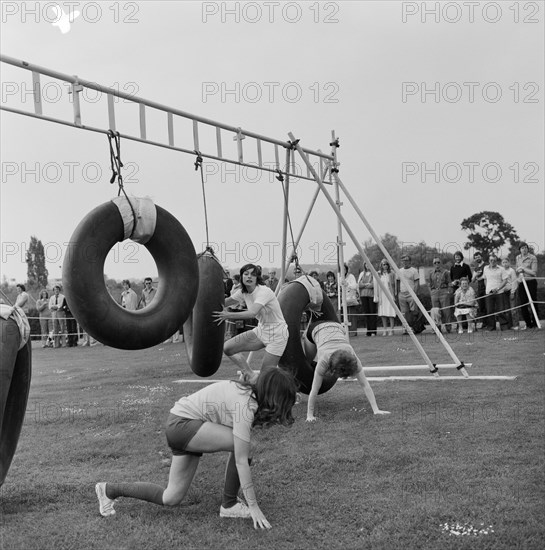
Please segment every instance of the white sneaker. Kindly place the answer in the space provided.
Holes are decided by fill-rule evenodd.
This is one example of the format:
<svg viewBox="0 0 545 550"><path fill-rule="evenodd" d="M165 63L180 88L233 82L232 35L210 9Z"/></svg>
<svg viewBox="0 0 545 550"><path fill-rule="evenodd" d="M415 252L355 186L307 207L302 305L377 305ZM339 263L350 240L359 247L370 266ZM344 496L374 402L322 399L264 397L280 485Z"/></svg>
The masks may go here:
<svg viewBox="0 0 545 550"><path fill-rule="evenodd" d="M223 505L220 508L220 517L229 518L250 518L251 516L249 509L247 505L240 501L233 506L229 508L224 508Z"/></svg>
<svg viewBox="0 0 545 550"><path fill-rule="evenodd" d="M463 328L459 328L458 330L458 334L462 334L464 333Z"/></svg>
<svg viewBox="0 0 545 550"><path fill-rule="evenodd" d="M116 514L114 507L115 500L109 499L106 495L105 486L106 488L106 482L101 482L96 484L95 489L99 502L99 506L100 514L105 517L111 516Z"/></svg>
<svg viewBox="0 0 545 550"><path fill-rule="evenodd" d="M473 333L473 329L472 328L468 328L468 334L469 334Z"/></svg>

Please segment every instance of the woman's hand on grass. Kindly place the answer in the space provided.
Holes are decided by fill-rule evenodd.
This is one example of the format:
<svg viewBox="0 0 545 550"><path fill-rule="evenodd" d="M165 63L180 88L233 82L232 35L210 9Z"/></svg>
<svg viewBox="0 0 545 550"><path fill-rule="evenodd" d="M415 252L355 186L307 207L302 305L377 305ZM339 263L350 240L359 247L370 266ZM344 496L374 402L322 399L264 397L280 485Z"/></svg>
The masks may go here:
<svg viewBox="0 0 545 550"><path fill-rule="evenodd" d="M271 525L265 517L261 510L258 506L253 506L255 507L250 507L250 512L254 525L254 529L260 528L262 529L266 528L267 529L271 529Z"/></svg>
<svg viewBox="0 0 545 550"><path fill-rule="evenodd" d="M307 415L307 417L306 421L309 422L316 422L317 418L315 416L311 415Z"/></svg>

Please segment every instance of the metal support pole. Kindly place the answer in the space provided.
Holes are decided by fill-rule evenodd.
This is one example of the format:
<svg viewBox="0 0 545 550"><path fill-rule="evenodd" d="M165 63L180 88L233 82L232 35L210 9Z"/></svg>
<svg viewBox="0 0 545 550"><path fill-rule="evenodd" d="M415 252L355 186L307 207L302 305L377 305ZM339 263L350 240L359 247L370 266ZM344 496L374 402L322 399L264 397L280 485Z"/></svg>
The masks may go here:
<svg viewBox="0 0 545 550"><path fill-rule="evenodd" d="M295 147L303 160L307 165L337 216L341 221L345 229L352 239L356 247L368 265L377 282L389 300L420 354L432 372L436 372L436 369L401 312L395 302L393 297L387 288L382 282L378 274L366 254L335 203L327 191L323 183L311 165L301 148L296 143ZM290 131L289 135L291 142L296 141L293 135ZM469 376L464 368L460 369L465 376ZM454 361L459 363L458 358L452 353ZM342 189L346 193L345 188L339 180Z"/></svg>
<svg viewBox="0 0 545 550"><path fill-rule="evenodd" d="M284 271L286 274L290 264L291 255L295 254L298 246L303 234L305 228L315 203L320 192L320 188L321 187L317 186L315 193L312 199L303 222L299 233L293 245L292 253L289 258L286 256L284 256L285 260L285 269ZM283 284L283 279L281 279L280 283L277 287L276 294L278 295L281 288L281 284ZM322 180L327 173L328 167L325 167L322 176Z"/></svg>
<svg viewBox="0 0 545 550"><path fill-rule="evenodd" d="M346 244L343 240L342 224L339 217L337 217L337 244L338 266L338 279L340 284L340 288L338 288L338 295L340 298L339 308L342 312L341 318L342 318L346 333L348 334L350 330L349 324L348 309L346 295L344 251L344 245ZM337 169L337 158L335 142L335 132L332 130L332 143L331 148L333 159L332 173ZM342 204L340 200L340 195L338 182L334 179L335 198L335 202L340 212Z"/></svg>
<svg viewBox="0 0 545 550"><path fill-rule="evenodd" d="M281 182L283 190L284 209L283 214L282 250L281 251L282 262L279 282L276 288L279 290L285 279L287 269L285 265L287 250L287 231L289 211L289 174L286 174L285 181L285 187L283 182ZM286 148L286 170L289 171L289 167L291 155L291 148Z"/></svg>
<svg viewBox="0 0 545 550"><path fill-rule="evenodd" d="M401 272L382 243L380 239L368 222L358 206L336 173L334 176L338 182L346 196L369 231L398 276L401 278ZM443 346L455 362L462 364L425 308L412 288L407 286L409 293L436 334ZM467 377L467 371L463 367L459 370ZM407 324L402 315L401 317L405 324ZM408 331L410 335L412 331Z"/></svg>
<svg viewBox="0 0 545 550"><path fill-rule="evenodd" d="M520 278L524 287L532 312L536 321L536 325L540 330L542 328L537 312L536 308L531 296L525 279L523 275L521 274L520 273Z"/></svg>

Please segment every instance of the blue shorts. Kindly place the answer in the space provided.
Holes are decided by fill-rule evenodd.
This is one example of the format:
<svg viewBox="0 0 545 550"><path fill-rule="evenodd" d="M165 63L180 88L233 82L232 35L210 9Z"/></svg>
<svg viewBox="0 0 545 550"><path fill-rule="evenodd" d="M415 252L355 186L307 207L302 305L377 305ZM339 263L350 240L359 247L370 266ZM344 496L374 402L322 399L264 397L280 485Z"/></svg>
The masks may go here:
<svg viewBox="0 0 545 550"><path fill-rule="evenodd" d="M187 451L186 447L197 432L204 423L202 420L184 418L171 413L166 421L165 432L167 442L172 451L173 455L178 456L187 455L202 456L202 453Z"/></svg>

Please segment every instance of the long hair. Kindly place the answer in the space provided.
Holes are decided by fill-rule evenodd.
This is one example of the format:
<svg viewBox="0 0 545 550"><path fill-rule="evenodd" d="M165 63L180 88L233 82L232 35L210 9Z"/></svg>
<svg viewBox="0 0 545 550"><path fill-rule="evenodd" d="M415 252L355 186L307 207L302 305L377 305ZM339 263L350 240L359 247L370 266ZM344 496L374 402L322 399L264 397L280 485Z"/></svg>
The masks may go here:
<svg viewBox="0 0 545 550"><path fill-rule="evenodd" d="M253 264L249 263L241 267L239 275L240 275L241 291L246 294L248 291L243 281L243 275L245 271L253 271L253 273L257 279L256 285L260 285L264 286L265 284L262 277L262 271L260 266Z"/></svg>
<svg viewBox="0 0 545 550"><path fill-rule="evenodd" d="M296 401L297 387L296 381L291 373L280 368L274 367L269 367L262 370L256 381L252 383L244 381L235 382L241 387L251 389L253 396L257 402L258 407L253 420L252 427L268 427L278 424L285 426L289 426L293 424L292 408Z"/></svg>
<svg viewBox="0 0 545 550"><path fill-rule="evenodd" d="M331 354L329 363L326 369L327 374L329 374L338 378L347 378L348 376L352 376L357 372L358 366L356 357L347 350L337 350Z"/></svg>
<svg viewBox="0 0 545 550"><path fill-rule="evenodd" d="M39 299L42 299L42 297L45 293L45 299L49 298L49 294L47 290L46 289L42 289L40 292Z"/></svg>
<svg viewBox="0 0 545 550"><path fill-rule="evenodd" d="M389 273L391 272L391 268L390 264L387 260L383 259L380 264L379 269L379 273L383 273L385 272ZM387 264L387 268L385 269L383 269L383 263L385 263Z"/></svg>

